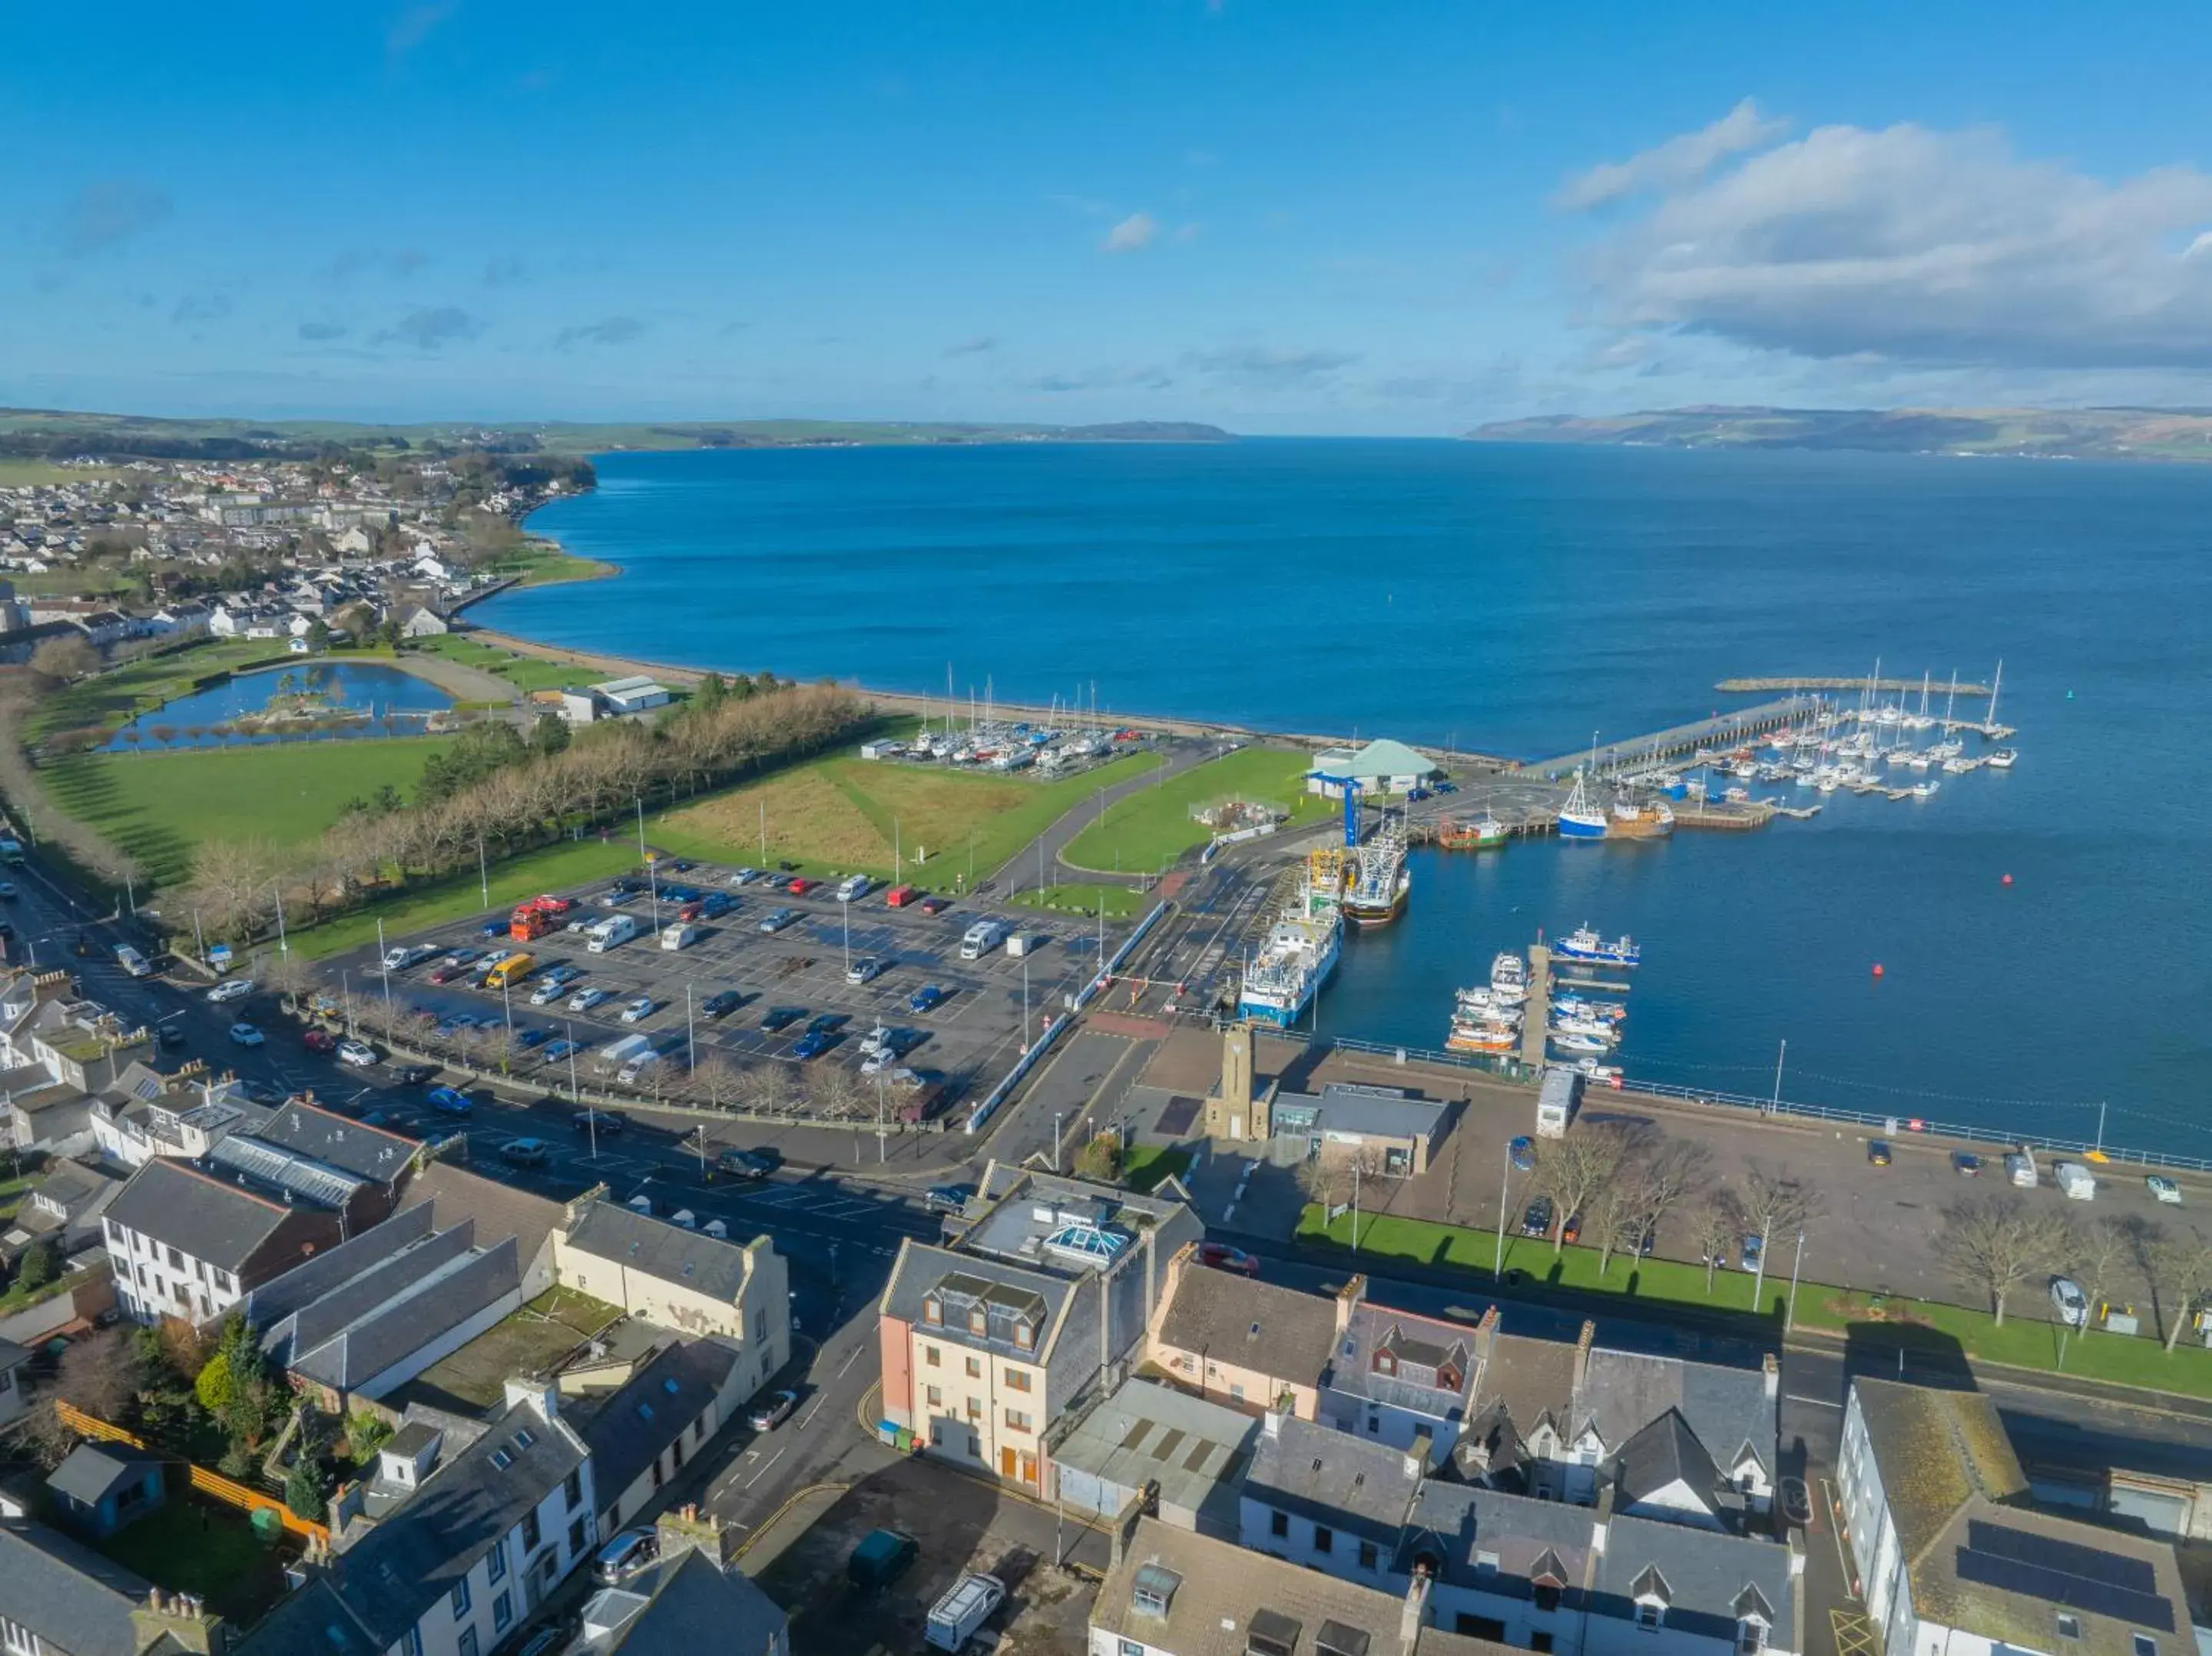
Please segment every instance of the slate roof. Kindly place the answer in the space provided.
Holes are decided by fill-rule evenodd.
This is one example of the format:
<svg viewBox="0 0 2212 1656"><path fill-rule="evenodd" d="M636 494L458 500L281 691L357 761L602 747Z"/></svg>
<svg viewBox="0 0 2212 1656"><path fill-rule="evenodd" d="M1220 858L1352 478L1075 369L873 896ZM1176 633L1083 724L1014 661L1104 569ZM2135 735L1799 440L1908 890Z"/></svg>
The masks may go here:
<svg viewBox="0 0 2212 1656"><path fill-rule="evenodd" d="M732 1656L763 1656L788 1622L786 1613L744 1574L734 1568L720 1568L696 1548L686 1548L616 1587L600 1591L586 1605L583 1619L588 1628L617 1623L610 1632L580 1640L569 1648L601 1656L625 1648L649 1656L675 1652L727 1652Z"/></svg>
<svg viewBox="0 0 2212 1656"><path fill-rule="evenodd" d="M394 1291L371 1310L356 1317L313 1346L298 1345L291 1367L302 1376L347 1392L366 1385L483 1311L520 1292L520 1273L514 1239L509 1237L488 1250L437 1263L452 1268L402 1282L363 1284L358 1291L364 1297L383 1287ZM298 1324L304 1330L325 1311L319 1305L301 1314ZM392 1263L395 1269L413 1263L404 1257ZM335 1307L329 1313L334 1320L348 1307ZM466 1236L466 1227L446 1234ZM415 1251L428 1254L434 1244Z"/></svg>
<svg viewBox="0 0 2212 1656"><path fill-rule="evenodd" d="M592 1456L594 1480L603 1499L611 1501L645 1471L710 1406L738 1361L738 1350L717 1340L673 1342L598 1407L581 1433Z"/></svg>
<svg viewBox="0 0 2212 1656"><path fill-rule="evenodd" d="M964 1323L947 1322L941 1327L926 1324L923 1303L931 1292L951 1278L966 1278L985 1290L994 1287L1035 1296L1042 1305L1042 1327L1034 1353L1020 1354L1042 1361L1049 1351L1050 1334L1078 1285L1072 1281L988 1258L974 1257L933 1245L909 1241L904 1245L879 1306L880 1312L945 1337L950 1343L975 1345L1014 1352L1011 1339L988 1340L970 1333Z"/></svg>
<svg viewBox="0 0 2212 1656"><path fill-rule="evenodd" d="M69 1499L88 1507L95 1506L120 1486L137 1482L143 1475L145 1458L106 1444L79 1443L46 1480L47 1488Z"/></svg>
<svg viewBox="0 0 2212 1656"><path fill-rule="evenodd" d="M1733 1470L1747 1447L1771 1478L1777 1473L1777 1401L1767 1394L1765 1376L1760 1370L1736 1368L1596 1347L1589 1353L1583 1386L1576 1403L1584 1421L1596 1428L1608 1452L1615 1452L1632 1436L1671 1409L1678 1410L1718 1467Z"/></svg>
<svg viewBox="0 0 2212 1656"><path fill-rule="evenodd" d="M1335 1340L1336 1301L1281 1285L1257 1282L1200 1265L1194 1258L1182 1273L1159 1332L1161 1340L1169 1346L1279 1378L1315 1384L1328 1366Z"/></svg>
<svg viewBox="0 0 2212 1656"><path fill-rule="evenodd" d="M295 1210L198 1172L169 1158L155 1158L139 1169L109 1205L105 1219L176 1248L187 1256L234 1273L240 1271Z"/></svg>
<svg viewBox="0 0 2212 1656"><path fill-rule="evenodd" d="M1920 1556L1971 1499L1978 1495L1996 1502L2012 1501L2027 1492L2027 1482L1991 1401L1984 1394L1927 1388L1860 1377L1852 1383L1904 1557Z"/></svg>
<svg viewBox="0 0 2212 1656"><path fill-rule="evenodd" d="M265 1331L263 1348L281 1363L289 1360L274 1342L282 1338L289 1342L287 1318L430 1233L434 1215L428 1203L404 1210L356 1236L321 1251L248 1292L240 1308L251 1324Z"/></svg>
<svg viewBox="0 0 2212 1656"><path fill-rule="evenodd" d="M134 1656L138 1641L130 1611L146 1602L152 1584L75 1541L40 1525L0 1523L0 1605L9 1617L36 1633L44 1643L76 1656Z"/></svg>
<svg viewBox="0 0 2212 1656"><path fill-rule="evenodd" d="M1400 1529L1421 1486L1417 1464L1403 1451L1293 1416L1272 1416L1257 1440L1245 1489L1246 1496L1264 1505L1396 1546Z"/></svg>
<svg viewBox="0 0 2212 1656"><path fill-rule="evenodd" d="M1512 1596L1525 1596L1535 1575L1556 1568L1563 1585L1574 1589L1583 1580L1597 1515L1595 1509L1489 1489L1431 1481L1424 1484L1412 1508L1398 1549L1396 1572L1409 1574L1419 1560L1433 1564L1440 1582ZM1496 1556L1495 1569L1485 1570L1477 1562L1482 1553Z"/></svg>
<svg viewBox="0 0 2212 1656"><path fill-rule="evenodd" d="M252 1133L254 1137L373 1182L390 1185L400 1177L418 1142L358 1123L295 1099L287 1102Z"/></svg>
<svg viewBox="0 0 2212 1656"><path fill-rule="evenodd" d="M551 1233L563 1222L563 1205L443 1161L433 1160L417 1171L408 1182L400 1198L402 1212L422 1204L432 1204L439 1222L450 1226L469 1218L475 1221L477 1235L488 1243L512 1234L518 1242L519 1256L526 1269L538 1257Z"/></svg>
<svg viewBox="0 0 2212 1656"><path fill-rule="evenodd" d="M1570 1342L1500 1332L1493 1335L1474 1402L1477 1411L1486 1411L1494 1404L1503 1404L1520 1437L1527 1440L1547 1420L1562 1436L1571 1434L1576 1349Z"/></svg>
<svg viewBox="0 0 2212 1656"><path fill-rule="evenodd" d="M1718 1512L1717 1493L1722 1480L1713 1461L1679 1412L1671 1409L1629 1440L1617 1452L1616 1481L1622 1507L1639 1503L1678 1482L1684 1484L1709 1512Z"/></svg>
<svg viewBox="0 0 2212 1656"><path fill-rule="evenodd" d="M1748 1588L1756 1592L1761 1614L1771 1624L1786 1629L1792 1624L1790 1549L1776 1541L1747 1538L1672 1523L1616 1515L1609 1523L1606 1549L1600 1556L1587 1605L1592 1614L1622 1619L1633 1618L1639 1582L1648 1570L1663 1585L1668 1627L1733 1641Z"/></svg>
<svg viewBox="0 0 2212 1656"><path fill-rule="evenodd" d="M1318 1094L1283 1092L1277 1094L1277 1106L1304 1105L1318 1109L1318 1125L1334 1131L1381 1138L1427 1139L1434 1136L1454 1106L1449 1102L1418 1098L1400 1089L1328 1082Z"/></svg>
<svg viewBox="0 0 2212 1656"><path fill-rule="evenodd" d="M745 1280L748 1256L743 1247L605 1201L594 1201L566 1233L567 1246L652 1275L724 1303L735 1302Z"/></svg>
<svg viewBox="0 0 2212 1656"><path fill-rule="evenodd" d="M1447 1420L1461 1417L1475 1377L1475 1327L1439 1321L1372 1304L1364 1304L1354 1310L1346 1333L1339 1341L1327 1383L1337 1391ZM1395 1374L1376 1373L1372 1362L1377 1348L1387 1348L1404 1357L1438 1357L1456 1347L1465 1348L1456 1360L1462 1367L1461 1386L1449 1392L1407 1373L1402 1360Z"/></svg>

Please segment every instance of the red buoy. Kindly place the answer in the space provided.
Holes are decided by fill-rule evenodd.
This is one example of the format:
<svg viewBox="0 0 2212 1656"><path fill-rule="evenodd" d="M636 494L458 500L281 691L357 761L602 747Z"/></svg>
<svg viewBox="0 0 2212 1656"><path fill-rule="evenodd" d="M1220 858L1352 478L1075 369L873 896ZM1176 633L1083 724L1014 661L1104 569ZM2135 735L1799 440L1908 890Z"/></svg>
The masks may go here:
<svg viewBox="0 0 2212 1656"><path fill-rule="evenodd" d="M2002 884L2006 886L2009 886L2013 882L2013 877L2008 873L2002 876Z"/></svg>
<svg viewBox="0 0 2212 1656"><path fill-rule="evenodd" d="M1881 964L1876 962L1872 967L1872 976L1877 978L1881 977L1884 974L1884 969Z"/></svg>

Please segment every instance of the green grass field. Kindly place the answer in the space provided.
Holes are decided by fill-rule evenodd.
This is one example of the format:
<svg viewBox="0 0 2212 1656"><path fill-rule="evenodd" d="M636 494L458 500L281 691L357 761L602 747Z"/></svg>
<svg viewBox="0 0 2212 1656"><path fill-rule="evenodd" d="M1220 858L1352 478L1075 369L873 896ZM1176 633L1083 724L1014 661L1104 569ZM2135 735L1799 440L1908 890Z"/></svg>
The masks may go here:
<svg viewBox="0 0 2212 1656"><path fill-rule="evenodd" d="M43 460L0 456L0 487L14 488L63 484L90 479L111 478L121 475L120 468L110 466L64 466Z"/></svg>
<svg viewBox="0 0 2212 1656"><path fill-rule="evenodd" d="M143 658L72 685L40 700L27 720L29 735L40 739L58 731L98 725L119 726L133 716L188 693L199 678L248 666L293 661L279 641L235 639L208 642L156 657Z"/></svg>
<svg viewBox="0 0 2212 1656"><path fill-rule="evenodd" d="M1193 809L1230 799L1244 799L1290 809L1291 824L1317 821L1341 808L1327 800L1304 793L1303 779L1312 761L1303 752L1254 746L1242 749L1173 777L1157 788L1142 790L1109 807L1101 821L1085 829L1066 848L1065 859L1074 866L1097 871L1152 872L1160 870L1186 851L1206 843L1211 831L1190 814Z"/></svg>
<svg viewBox="0 0 2212 1656"><path fill-rule="evenodd" d="M1131 1189L1147 1193L1169 1177L1183 1175L1189 1170L1192 1153L1177 1148L1142 1144L1130 1147L1122 1162L1121 1181Z"/></svg>
<svg viewBox="0 0 2212 1656"><path fill-rule="evenodd" d="M2154 1337L2098 1333L2065 1337L2057 1324L2019 1314L2033 1306L2038 1292L2025 1286L2011 1297L2013 1314L2001 1328L1985 1311L1935 1302L1871 1296L1808 1281L1799 1286L1795 1326L1840 1336L1851 1334L1881 1345L1962 1351L1972 1360L2212 1398L2212 1351L2185 1346L2168 1355ZM1602 1276L1595 1249L1569 1245L1555 1257L1548 1242L1512 1235L1504 1247L1504 1270L1521 1270L1536 1286L1759 1318L1778 1329L1788 1299L1788 1251L1775 1251L1759 1306L1753 1306L1753 1276L1739 1270L1717 1270L1709 1294L1702 1266L1657 1259L1637 1260L1616 1253ZM1472 1287L1488 1288L1497 1252L1496 1232L1389 1215L1366 1215L1359 1224L1358 1255L1379 1260L1400 1260L1468 1273ZM1350 1258L1352 1220L1347 1213L1324 1225L1320 1209L1309 1206L1302 1218L1297 1239L1344 1249Z"/></svg>
<svg viewBox="0 0 2212 1656"><path fill-rule="evenodd" d="M526 587L611 577L621 573L617 566L568 553L554 542L530 539L516 554L498 559L487 572L501 578L519 575Z"/></svg>
<svg viewBox="0 0 2212 1656"><path fill-rule="evenodd" d="M536 690L553 689L588 681L596 676L590 669L562 664L477 641L465 635L452 634L419 641L417 650L499 676L525 693Z"/></svg>
<svg viewBox="0 0 2212 1656"><path fill-rule="evenodd" d="M169 885L187 876L193 848L209 839L265 838L286 845L308 842L336 821L346 801L371 795L386 783L410 795L428 758L450 745L441 738L362 739L161 752L79 754L49 766L42 775L56 804L137 857L156 884Z"/></svg>
<svg viewBox="0 0 2212 1656"><path fill-rule="evenodd" d="M866 872L879 878L893 878L895 850L902 855L898 875L924 887L957 890L985 878L1084 799L1159 763L1153 754L1130 755L1079 776L1052 782L859 759L847 752L820 758L665 815L649 823L648 837L680 855L724 861L794 861L811 873ZM763 807L766 823L766 850L761 840Z"/></svg>
<svg viewBox="0 0 2212 1656"><path fill-rule="evenodd" d="M617 837L605 844L593 837L527 853L491 866L488 905L477 872L472 869L416 886L392 899L315 925L291 929L288 938L294 950L313 960L374 941L380 919L389 937L396 938L428 927L482 913L505 913L525 897L586 883L637 868L635 841Z"/></svg>
<svg viewBox="0 0 2212 1656"><path fill-rule="evenodd" d="M1034 886L1008 892L1006 898L1011 904L1063 915L1097 917L1102 907L1108 921L1127 921L1142 914L1159 900L1150 892L1116 885L1048 885L1041 894Z"/></svg>

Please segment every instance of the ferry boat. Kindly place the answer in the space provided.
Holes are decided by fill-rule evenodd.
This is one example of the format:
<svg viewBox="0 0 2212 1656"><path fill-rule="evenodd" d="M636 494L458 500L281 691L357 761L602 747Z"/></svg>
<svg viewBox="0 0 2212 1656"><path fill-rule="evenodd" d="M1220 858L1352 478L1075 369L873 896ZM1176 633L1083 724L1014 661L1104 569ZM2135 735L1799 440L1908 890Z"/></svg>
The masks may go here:
<svg viewBox="0 0 2212 1656"><path fill-rule="evenodd" d="M1613 807L1608 825L1608 837L1634 839L1663 837L1672 834L1676 821L1667 802L1661 801L1641 806L1625 801L1616 801Z"/></svg>
<svg viewBox="0 0 2212 1656"><path fill-rule="evenodd" d="M1552 954L1560 959L1613 966L1633 967L1640 964L1640 948L1626 935L1610 941L1602 941L1594 929L1585 925L1552 945Z"/></svg>
<svg viewBox="0 0 2212 1656"><path fill-rule="evenodd" d="M1589 799L1581 769L1577 769L1569 798L1560 809L1557 820L1558 833L1564 838L1592 841L1604 838L1609 831L1607 813Z"/></svg>
<svg viewBox="0 0 2212 1656"><path fill-rule="evenodd" d="M1411 874L1406 865L1406 839L1402 818L1387 818L1370 841L1346 855L1354 865L1338 906L1344 917L1356 924L1372 927L1393 922L1403 914L1409 898Z"/></svg>
<svg viewBox="0 0 2212 1656"><path fill-rule="evenodd" d="M1259 950L1246 961L1238 1006L1239 1016L1284 1028L1291 1027L1310 1005L1334 968L1340 955L1342 926L1335 912L1304 913L1295 908L1284 912Z"/></svg>

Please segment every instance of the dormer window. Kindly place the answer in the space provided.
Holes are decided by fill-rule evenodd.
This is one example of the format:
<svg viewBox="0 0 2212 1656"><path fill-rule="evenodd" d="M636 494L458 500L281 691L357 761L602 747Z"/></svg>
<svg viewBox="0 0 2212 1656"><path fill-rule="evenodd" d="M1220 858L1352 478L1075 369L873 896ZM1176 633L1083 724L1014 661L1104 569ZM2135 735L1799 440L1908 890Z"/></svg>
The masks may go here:
<svg viewBox="0 0 2212 1656"><path fill-rule="evenodd" d="M1026 1351L1034 1349L1034 1328L1028 1320L1017 1320L1014 1325L1014 1342L1019 1349Z"/></svg>
<svg viewBox="0 0 2212 1656"><path fill-rule="evenodd" d="M1448 1365L1437 1369L1438 1389L1456 1392L1461 1387L1461 1378L1456 1369Z"/></svg>
<svg viewBox="0 0 2212 1656"><path fill-rule="evenodd" d="M1168 1615L1175 1592L1182 1585L1182 1579L1177 1574L1158 1564L1148 1563L1139 1568L1133 1579L1132 1608L1139 1615L1163 1618Z"/></svg>
<svg viewBox="0 0 2212 1656"><path fill-rule="evenodd" d="M1373 1368L1376 1373L1385 1375L1395 1375L1396 1372L1396 1361L1394 1355L1387 1350L1377 1350L1373 1358Z"/></svg>
<svg viewBox="0 0 2212 1656"><path fill-rule="evenodd" d="M1637 1625L1641 1631L1656 1633L1662 1628L1665 1606L1654 1599L1638 1600L1636 1610Z"/></svg>
<svg viewBox="0 0 2212 1656"><path fill-rule="evenodd" d="M943 1323L943 1310L942 1302L933 1295L925 1299L923 1307L925 1324L933 1326L941 1326Z"/></svg>
<svg viewBox="0 0 2212 1656"><path fill-rule="evenodd" d="M971 1334L980 1336L987 1336L988 1330L988 1312L980 1304L970 1307L968 1318L968 1329Z"/></svg>
<svg viewBox="0 0 2212 1656"><path fill-rule="evenodd" d="M1739 1621L1736 1647L1739 1656L1759 1656L1765 1648L1767 1629L1764 1622L1755 1617L1747 1617Z"/></svg>

